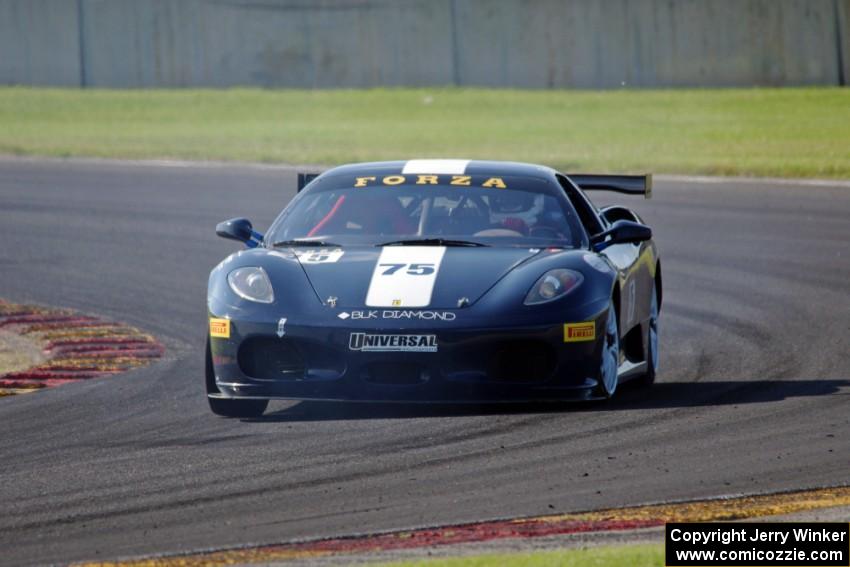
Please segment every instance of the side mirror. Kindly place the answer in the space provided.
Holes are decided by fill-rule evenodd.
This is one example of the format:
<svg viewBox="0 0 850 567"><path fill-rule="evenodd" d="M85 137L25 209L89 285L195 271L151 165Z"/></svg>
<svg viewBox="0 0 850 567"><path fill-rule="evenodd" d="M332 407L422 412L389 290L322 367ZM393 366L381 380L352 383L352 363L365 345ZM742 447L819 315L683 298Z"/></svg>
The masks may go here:
<svg viewBox="0 0 850 567"><path fill-rule="evenodd" d="M651 228L643 224L626 220L618 220L612 224L609 229L592 237L591 243L595 250L599 251L611 245L625 243L637 243L646 241L652 238L652 232Z"/></svg>
<svg viewBox="0 0 850 567"><path fill-rule="evenodd" d="M247 244L251 242L254 235L252 224L247 218L235 218L219 223L216 227L216 234L223 238L239 241Z"/></svg>

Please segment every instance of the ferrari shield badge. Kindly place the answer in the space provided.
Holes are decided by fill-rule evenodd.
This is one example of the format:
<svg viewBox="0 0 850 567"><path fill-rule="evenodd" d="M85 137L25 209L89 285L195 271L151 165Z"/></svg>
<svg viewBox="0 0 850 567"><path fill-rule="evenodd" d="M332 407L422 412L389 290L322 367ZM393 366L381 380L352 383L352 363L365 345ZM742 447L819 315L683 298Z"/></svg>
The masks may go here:
<svg viewBox="0 0 850 567"><path fill-rule="evenodd" d="M285 335L285 326L287 319L288 318L281 318L278 323L277 330L277 335L280 339L281 338Z"/></svg>

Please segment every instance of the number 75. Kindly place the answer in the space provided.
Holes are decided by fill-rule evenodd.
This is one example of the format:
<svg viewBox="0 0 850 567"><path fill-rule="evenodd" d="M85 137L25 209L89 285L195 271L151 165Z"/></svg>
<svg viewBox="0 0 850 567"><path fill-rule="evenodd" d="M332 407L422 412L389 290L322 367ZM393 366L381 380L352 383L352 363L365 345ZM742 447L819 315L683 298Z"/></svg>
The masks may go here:
<svg viewBox="0 0 850 567"><path fill-rule="evenodd" d="M420 276L432 274L436 271L433 263L414 263L410 264L402 263L389 263L385 264L379 264L380 267L387 267L382 273L381 276L391 276L398 272L406 267L405 273L409 275Z"/></svg>

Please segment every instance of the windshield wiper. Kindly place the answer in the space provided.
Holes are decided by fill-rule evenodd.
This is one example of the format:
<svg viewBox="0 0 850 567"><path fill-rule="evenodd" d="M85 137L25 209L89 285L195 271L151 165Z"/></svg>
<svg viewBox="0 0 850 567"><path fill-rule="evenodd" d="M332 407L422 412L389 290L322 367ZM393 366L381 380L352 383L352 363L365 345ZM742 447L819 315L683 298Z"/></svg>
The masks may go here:
<svg viewBox="0 0 850 567"><path fill-rule="evenodd" d="M341 247L341 245L336 243L318 240L294 239L292 240L282 240L273 243L273 247L281 247L288 246L292 247L299 246L328 247Z"/></svg>
<svg viewBox="0 0 850 567"><path fill-rule="evenodd" d="M377 244L378 247L389 246L435 246L458 247L486 247L490 245L477 242L462 240L458 240L438 238L424 238L422 239L409 239L386 242L381 244Z"/></svg>

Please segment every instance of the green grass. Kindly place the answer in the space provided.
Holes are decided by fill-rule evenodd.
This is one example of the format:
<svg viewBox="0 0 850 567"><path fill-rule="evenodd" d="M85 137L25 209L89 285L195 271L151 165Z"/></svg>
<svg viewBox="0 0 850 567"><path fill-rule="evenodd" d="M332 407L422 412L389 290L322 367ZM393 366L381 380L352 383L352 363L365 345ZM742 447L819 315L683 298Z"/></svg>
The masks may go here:
<svg viewBox="0 0 850 567"><path fill-rule="evenodd" d="M416 157L459 157L504 159L537 162L568 170L581 170L819 177L850 177L850 88L689 90L550 91L470 89L280 90L73 90L0 87L0 154L134 158L170 158L320 164Z"/></svg>
<svg viewBox="0 0 850 567"><path fill-rule="evenodd" d="M483 555L401 562L383 565L382 567L481 567L500 566L523 567L548 567L552 566L569 567L659 567L664 565L664 545L652 544L650 545L629 545L526 553Z"/></svg>

